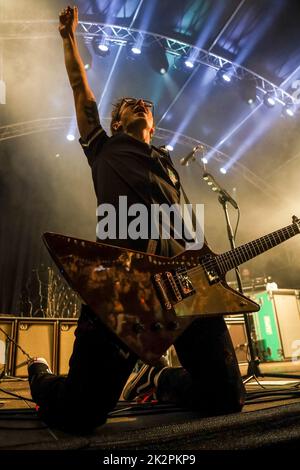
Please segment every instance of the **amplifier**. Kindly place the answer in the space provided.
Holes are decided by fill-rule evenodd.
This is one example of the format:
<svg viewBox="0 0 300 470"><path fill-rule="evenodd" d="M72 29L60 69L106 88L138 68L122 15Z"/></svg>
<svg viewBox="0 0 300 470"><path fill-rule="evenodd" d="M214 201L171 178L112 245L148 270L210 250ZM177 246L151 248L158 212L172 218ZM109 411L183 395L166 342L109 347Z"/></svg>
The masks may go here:
<svg viewBox="0 0 300 470"><path fill-rule="evenodd" d="M261 307L260 311L252 315L254 325L255 339L257 346L258 353L262 356L262 360L269 361L274 361L291 360L296 348L299 347L300 337L300 315L299 290L285 289L277 289L259 293L254 295L253 298Z"/></svg>
<svg viewBox="0 0 300 470"><path fill-rule="evenodd" d="M32 357L43 357L47 360L52 371L57 374L67 374L69 359L72 353L73 345L75 339L74 334L77 324L77 319L53 318L11 317L0 315L0 327L26 352ZM14 376L27 377L27 357L14 344L7 340L5 334L0 331L0 375L4 369L6 374Z"/></svg>

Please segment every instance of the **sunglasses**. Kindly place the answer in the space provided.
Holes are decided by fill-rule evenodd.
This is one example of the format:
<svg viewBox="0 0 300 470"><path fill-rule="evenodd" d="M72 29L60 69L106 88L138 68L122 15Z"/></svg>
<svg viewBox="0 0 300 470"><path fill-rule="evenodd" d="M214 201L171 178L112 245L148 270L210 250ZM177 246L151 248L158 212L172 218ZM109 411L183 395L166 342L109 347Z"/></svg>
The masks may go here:
<svg viewBox="0 0 300 470"><path fill-rule="evenodd" d="M140 100L134 98L126 97L125 99L124 97L120 105L119 110L121 109L124 104L126 104L126 106L134 106ZM153 102L149 100L143 99L143 102L148 109L152 111L152 114L154 114L154 104ZM120 116L120 111L119 114Z"/></svg>

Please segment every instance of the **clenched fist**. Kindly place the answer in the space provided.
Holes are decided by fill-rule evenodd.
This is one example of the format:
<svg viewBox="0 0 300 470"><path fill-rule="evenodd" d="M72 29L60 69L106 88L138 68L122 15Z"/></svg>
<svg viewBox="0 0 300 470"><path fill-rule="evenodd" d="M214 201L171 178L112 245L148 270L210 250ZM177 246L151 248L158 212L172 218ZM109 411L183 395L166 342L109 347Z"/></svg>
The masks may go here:
<svg viewBox="0 0 300 470"><path fill-rule="evenodd" d="M69 5L68 7L60 12L59 17L59 31L62 37L65 38L69 35L71 34L75 34L76 28L77 30L78 20L78 9L75 5L72 9Z"/></svg>

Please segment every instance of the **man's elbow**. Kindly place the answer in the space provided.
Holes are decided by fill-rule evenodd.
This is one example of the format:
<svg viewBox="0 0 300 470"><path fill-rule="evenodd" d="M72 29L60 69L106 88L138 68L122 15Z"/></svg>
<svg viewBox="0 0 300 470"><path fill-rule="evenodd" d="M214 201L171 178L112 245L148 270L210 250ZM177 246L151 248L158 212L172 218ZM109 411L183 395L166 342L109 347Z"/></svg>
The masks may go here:
<svg viewBox="0 0 300 470"><path fill-rule="evenodd" d="M83 98L85 100L92 101L96 101L95 97L92 91L85 81L81 80L78 79L72 83L71 84L75 100L79 98Z"/></svg>

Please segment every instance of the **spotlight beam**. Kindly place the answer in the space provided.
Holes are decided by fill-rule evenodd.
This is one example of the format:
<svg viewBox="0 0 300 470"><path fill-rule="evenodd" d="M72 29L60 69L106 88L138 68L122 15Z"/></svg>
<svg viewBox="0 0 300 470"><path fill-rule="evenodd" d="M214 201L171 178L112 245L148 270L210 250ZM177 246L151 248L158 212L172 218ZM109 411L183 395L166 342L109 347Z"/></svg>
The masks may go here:
<svg viewBox="0 0 300 470"><path fill-rule="evenodd" d="M122 49L122 45L120 45L113 64L103 90L98 104L98 110L99 110L103 100L103 98L105 95L115 69L120 55ZM136 10L133 18L129 27L131 29L137 17L144 0L140 0L140 2Z"/></svg>
<svg viewBox="0 0 300 470"><path fill-rule="evenodd" d="M201 65L197 65L196 67L188 78L180 89L177 94L168 107L158 122L157 124L158 126L161 122L166 116L169 111L173 106L179 98L195 74L198 70L200 66Z"/></svg>
<svg viewBox="0 0 300 470"><path fill-rule="evenodd" d="M214 47L225 31L228 27L239 11L241 7L242 7L246 0L242 0L225 24L214 40L210 47L209 46L208 52L211 52Z"/></svg>
<svg viewBox="0 0 300 470"><path fill-rule="evenodd" d="M257 130L254 130L251 137L250 137L248 143L247 141L247 146L243 146L241 150L241 148L232 156L227 165L227 169L231 167L232 165L236 164L237 160L239 160L245 153L255 141L259 137L261 137L262 133L267 132L267 131L272 123L276 118L273 118L271 124L270 122L268 126L265 125L265 130L257 136ZM298 66L280 85L281 88L284 84L288 83L291 78L299 68Z"/></svg>

